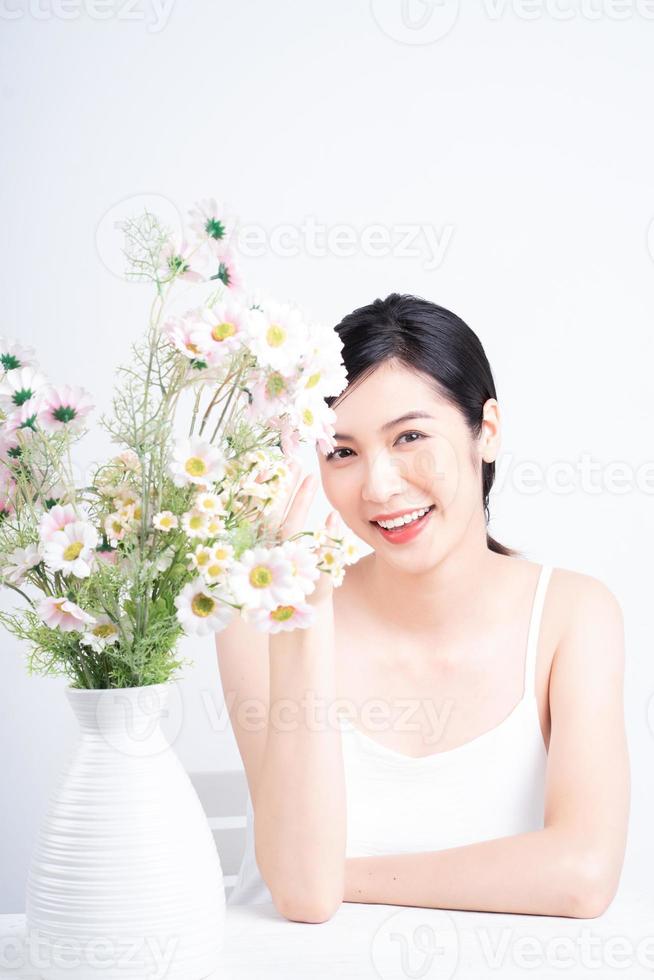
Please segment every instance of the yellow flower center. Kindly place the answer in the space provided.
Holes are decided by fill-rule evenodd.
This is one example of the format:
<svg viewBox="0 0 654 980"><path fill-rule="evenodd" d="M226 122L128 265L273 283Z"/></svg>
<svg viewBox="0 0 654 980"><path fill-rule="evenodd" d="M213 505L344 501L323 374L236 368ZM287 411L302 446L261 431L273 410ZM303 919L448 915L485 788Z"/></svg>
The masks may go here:
<svg viewBox="0 0 654 980"><path fill-rule="evenodd" d="M93 635L103 639L113 636L116 632L116 627L112 624L99 624L92 628Z"/></svg>
<svg viewBox="0 0 654 980"><path fill-rule="evenodd" d="M314 387L318 382L321 376L320 372L316 372L310 376L307 380L305 387L308 389Z"/></svg>
<svg viewBox="0 0 654 980"><path fill-rule="evenodd" d="M291 619L295 610L295 606L284 606L280 605L270 614L272 619L278 622L285 622Z"/></svg>
<svg viewBox="0 0 654 980"><path fill-rule="evenodd" d="M173 520L171 516L164 516L159 519L160 526L168 528L172 526Z"/></svg>
<svg viewBox="0 0 654 980"><path fill-rule="evenodd" d="M286 337L286 331L279 325L275 324L271 324L266 333L266 339L269 346L274 347L279 347L283 344Z"/></svg>
<svg viewBox="0 0 654 980"><path fill-rule="evenodd" d="M267 566L260 565L253 568L250 573L249 578L250 584L255 588L265 588L271 584L274 579L270 570Z"/></svg>
<svg viewBox="0 0 654 980"><path fill-rule="evenodd" d="M268 376L266 382L266 390L271 398L279 397L285 391L287 386L284 377L278 372L271 372Z"/></svg>
<svg viewBox="0 0 654 980"><path fill-rule="evenodd" d="M205 552L201 552L196 554L196 562L198 566L203 566L207 564L211 557Z"/></svg>
<svg viewBox="0 0 654 980"><path fill-rule="evenodd" d="M214 341L220 342L224 340L228 337L233 336L236 332L234 324L230 322L222 322L214 326L211 331L211 336Z"/></svg>
<svg viewBox="0 0 654 980"><path fill-rule="evenodd" d="M217 561L227 560L229 556L228 550L217 545L214 549L214 555Z"/></svg>
<svg viewBox="0 0 654 980"><path fill-rule="evenodd" d="M314 414L309 408L305 408L302 413L302 418L306 425L309 426L313 425L314 421Z"/></svg>
<svg viewBox="0 0 654 980"><path fill-rule="evenodd" d="M207 471L207 467L205 461L199 457L189 457L185 463L185 470L190 476L197 477L205 475Z"/></svg>
<svg viewBox="0 0 654 980"><path fill-rule="evenodd" d="M65 561L73 561L78 558L84 546L82 541L76 541L67 546L63 553L63 557Z"/></svg>
<svg viewBox="0 0 654 980"><path fill-rule="evenodd" d="M216 601L210 596L205 593L197 593L193 598L191 604L191 608L194 614L201 618L205 618L213 612L216 606Z"/></svg>
<svg viewBox="0 0 654 980"><path fill-rule="evenodd" d="M202 528L204 523L202 514L197 514L199 515L194 515L189 518L189 525L190 529L194 530L198 530Z"/></svg>

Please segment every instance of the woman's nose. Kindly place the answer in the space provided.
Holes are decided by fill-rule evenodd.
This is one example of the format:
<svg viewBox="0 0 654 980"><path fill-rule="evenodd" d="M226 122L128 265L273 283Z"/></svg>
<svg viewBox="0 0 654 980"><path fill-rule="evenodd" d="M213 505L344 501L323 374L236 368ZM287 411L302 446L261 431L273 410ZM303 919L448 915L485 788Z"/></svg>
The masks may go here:
<svg viewBox="0 0 654 980"><path fill-rule="evenodd" d="M386 501L396 496L405 494L407 489L407 470L406 461L380 453L368 466L366 472L362 489L362 498L373 503L382 504Z"/></svg>

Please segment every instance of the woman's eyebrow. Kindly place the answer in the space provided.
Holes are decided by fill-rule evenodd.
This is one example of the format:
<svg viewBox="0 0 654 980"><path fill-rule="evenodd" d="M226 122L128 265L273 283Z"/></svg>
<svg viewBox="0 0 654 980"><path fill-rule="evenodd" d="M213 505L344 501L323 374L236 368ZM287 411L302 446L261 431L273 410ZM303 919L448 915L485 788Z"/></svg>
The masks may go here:
<svg viewBox="0 0 654 980"><path fill-rule="evenodd" d="M429 419L433 420L433 416L426 412L421 410L416 410L407 413L397 418L387 422L382 425L379 431L382 433L392 428L396 425L400 423L415 419ZM334 433L334 438L339 440L354 441L354 437L341 433Z"/></svg>

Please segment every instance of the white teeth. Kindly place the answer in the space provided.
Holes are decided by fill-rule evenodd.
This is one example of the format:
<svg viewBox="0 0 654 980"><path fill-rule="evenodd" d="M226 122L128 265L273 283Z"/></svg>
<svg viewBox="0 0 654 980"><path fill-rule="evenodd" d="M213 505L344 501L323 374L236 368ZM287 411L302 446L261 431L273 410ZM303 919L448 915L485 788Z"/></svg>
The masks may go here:
<svg viewBox="0 0 654 980"><path fill-rule="evenodd" d="M396 528L412 522L425 514L431 507L427 507L403 516L390 521L380 521L376 522L382 527L386 529Z"/></svg>

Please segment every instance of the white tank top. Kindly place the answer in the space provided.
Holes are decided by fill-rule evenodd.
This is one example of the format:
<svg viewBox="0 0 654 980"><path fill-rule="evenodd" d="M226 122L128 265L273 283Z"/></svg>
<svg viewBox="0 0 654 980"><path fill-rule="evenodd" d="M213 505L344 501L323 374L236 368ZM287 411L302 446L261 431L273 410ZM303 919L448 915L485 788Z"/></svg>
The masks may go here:
<svg viewBox="0 0 654 980"><path fill-rule="evenodd" d="M535 669L543 606L552 566L542 565L533 601L528 634L522 698L500 724L458 747L416 758L394 751L363 733L346 717L340 714L347 806L347 857L439 850L544 828L544 795L547 754L541 731L535 685ZM227 899L227 904L254 904L273 901L271 895L257 868L254 851L253 808L248 794L245 850L234 888Z"/></svg>

